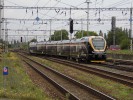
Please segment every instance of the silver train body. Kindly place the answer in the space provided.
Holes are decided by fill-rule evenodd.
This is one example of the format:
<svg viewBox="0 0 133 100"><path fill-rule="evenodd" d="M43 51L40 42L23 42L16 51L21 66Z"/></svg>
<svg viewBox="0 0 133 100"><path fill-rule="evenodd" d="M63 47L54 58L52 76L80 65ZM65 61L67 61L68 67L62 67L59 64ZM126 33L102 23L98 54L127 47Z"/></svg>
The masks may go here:
<svg viewBox="0 0 133 100"><path fill-rule="evenodd" d="M69 40L57 41L37 42L31 42L29 45L29 52L32 54L40 54L52 56L66 57L67 58L79 60L84 60L94 62L102 62L106 60L106 46L107 48L106 42L104 38L100 36L90 36L88 37L84 37L80 39L71 40L71 41Z"/></svg>

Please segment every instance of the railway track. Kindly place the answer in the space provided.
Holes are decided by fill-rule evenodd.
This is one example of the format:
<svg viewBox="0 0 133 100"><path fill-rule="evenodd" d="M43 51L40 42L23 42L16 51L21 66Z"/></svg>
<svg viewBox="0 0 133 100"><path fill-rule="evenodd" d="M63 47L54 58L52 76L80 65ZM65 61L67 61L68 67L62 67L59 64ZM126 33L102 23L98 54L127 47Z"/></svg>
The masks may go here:
<svg viewBox="0 0 133 100"><path fill-rule="evenodd" d="M101 64L97 63L91 63L91 64L100 66L103 65L101 66L106 67L120 70L126 71L133 72L133 61L125 60L127 61L119 59L112 60L114 59L107 59L106 62L100 63ZM25 51L21 52L24 53L28 55L29 55L29 52L23 52Z"/></svg>
<svg viewBox="0 0 133 100"><path fill-rule="evenodd" d="M115 69L124 71L133 72L133 66L131 65L129 65L125 63L126 64L118 63L108 62L105 62L101 63L91 63L91 64L105 67Z"/></svg>
<svg viewBox="0 0 133 100"><path fill-rule="evenodd" d="M27 56L20 55L24 57L24 61L31 67L35 70L40 74L56 87L61 91L64 95L69 94L69 99L71 100L90 99L92 100L97 99L102 99L113 100L115 99L103 93L88 86L82 83L77 81L72 78L65 75L47 66L43 65L42 64L31 59L26 57Z"/></svg>
<svg viewBox="0 0 133 100"><path fill-rule="evenodd" d="M118 59L112 60L114 59L108 59L107 62L113 62L115 64L122 64L129 65L133 65L133 61L126 60Z"/></svg>
<svg viewBox="0 0 133 100"><path fill-rule="evenodd" d="M92 65L88 66L83 64L76 63L71 61L63 60L55 58L50 57L46 58L47 57L41 57L51 61L65 65L70 66L83 71L86 72L94 74L104 78L110 79L123 84L128 86L133 87L133 77L132 76L128 76L123 74L119 74L114 72L108 71L98 68L90 67Z"/></svg>
<svg viewBox="0 0 133 100"><path fill-rule="evenodd" d="M117 60L108 59L106 62L102 63L101 62L102 66L103 66L116 69L126 71L133 72L133 62L131 61L119 60L121 59ZM101 64L92 63L96 65L100 65Z"/></svg>

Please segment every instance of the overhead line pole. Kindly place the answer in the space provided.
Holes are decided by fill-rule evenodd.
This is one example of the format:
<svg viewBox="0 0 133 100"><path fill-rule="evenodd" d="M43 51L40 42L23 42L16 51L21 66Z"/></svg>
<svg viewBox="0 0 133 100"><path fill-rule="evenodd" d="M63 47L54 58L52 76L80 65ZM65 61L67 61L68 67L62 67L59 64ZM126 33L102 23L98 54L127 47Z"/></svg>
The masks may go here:
<svg viewBox="0 0 133 100"><path fill-rule="evenodd" d="M131 52L133 49L133 44L132 46L133 42L133 39L132 41L133 36L132 31L132 8L130 8L130 36L128 37L131 37L130 48Z"/></svg>
<svg viewBox="0 0 133 100"><path fill-rule="evenodd" d="M2 7L1 9L2 4L2 0L0 0L0 39L2 39Z"/></svg>
<svg viewBox="0 0 133 100"><path fill-rule="evenodd" d="M83 36L83 20L81 18L81 26L82 38Z"/></svg>
<svg viewBox="0 0 133 100"><path fill-rule="evenodd" d="M87 6L87 33L90 33L89 32L89 4L91 3L90 0L86 0ZM88 36L89 34L86 35Z"/></svg>
<svg viewBox="0 0 133 100"><path fill-rule="evenodd" d="M8 32L7 25L8 23L6 21L5 28L5 52L8 52Z"/></svg>
<svg viewBox="0 0 133 100"><path fill-rule="evenodd" d="M2 21L1 10L3 9L0 8L0 40L1 38L1 31L2 33L1 29L1 25ZM1 0L0 1L0 5L1 7Z"/></svg>
<svg viewBox="0 0 133 100"><path fill-rule="evenodd" d="M4 37L2 37L2 33L3 35L4 33L2 30L3 26L4 28L3 20L4 14L4 10L2 6L4 6L4 0L0 0L0 39L4 39Z"/></svg>
<svg viewBox="0 0 133 100"><path fill-rule="evenodd" d="M51 23L52 21L50 19L50 43L51 41Z"/></svg>

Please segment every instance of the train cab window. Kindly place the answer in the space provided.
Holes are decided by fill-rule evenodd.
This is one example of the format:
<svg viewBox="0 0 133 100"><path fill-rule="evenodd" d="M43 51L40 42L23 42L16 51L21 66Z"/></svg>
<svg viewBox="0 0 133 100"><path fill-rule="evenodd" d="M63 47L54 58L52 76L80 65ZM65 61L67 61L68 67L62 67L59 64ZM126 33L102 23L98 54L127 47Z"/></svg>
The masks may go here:
<svg viewBox="0 0 133 100"><path fill-rule="evenodd" d="M104 39L100 38L93 38L92 41L93 45L95 49L100 50L104 49L105 43Z"/></svg>

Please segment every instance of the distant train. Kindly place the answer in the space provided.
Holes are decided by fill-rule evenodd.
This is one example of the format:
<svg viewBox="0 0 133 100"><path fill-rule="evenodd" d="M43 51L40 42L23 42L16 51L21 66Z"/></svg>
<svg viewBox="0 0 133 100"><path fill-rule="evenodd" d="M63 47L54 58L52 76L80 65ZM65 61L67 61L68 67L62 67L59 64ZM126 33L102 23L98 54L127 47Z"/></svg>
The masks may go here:
<svg viewBox="0 0 133 100"><path fill-rule="evenodd" d="M88 37L84 37L79 39L71 40L56 41L38 42L31 42L29 45L29 52L32 54L40 54L52 56L65 57L65 58L74 59L78 61L80 60L84 60L88 62L102 62L106 60L106 51L105 53L107 45L105 39L103 37L99 36L90 36Z"/></svg>

